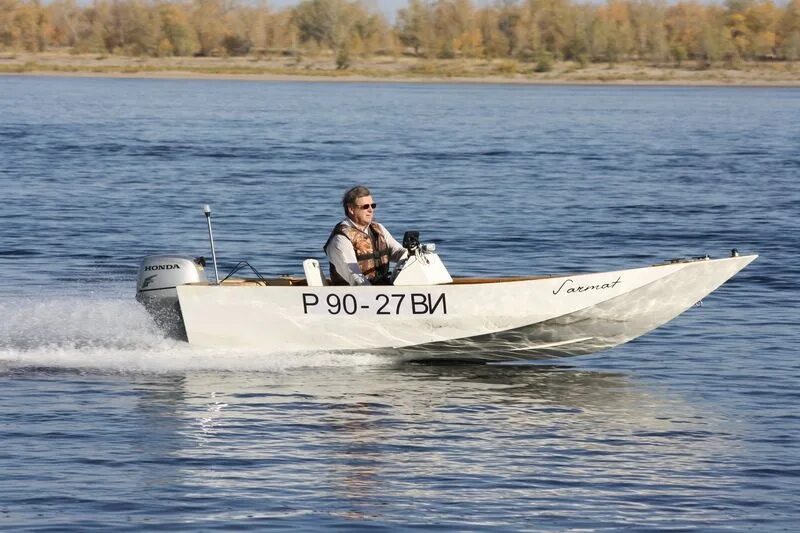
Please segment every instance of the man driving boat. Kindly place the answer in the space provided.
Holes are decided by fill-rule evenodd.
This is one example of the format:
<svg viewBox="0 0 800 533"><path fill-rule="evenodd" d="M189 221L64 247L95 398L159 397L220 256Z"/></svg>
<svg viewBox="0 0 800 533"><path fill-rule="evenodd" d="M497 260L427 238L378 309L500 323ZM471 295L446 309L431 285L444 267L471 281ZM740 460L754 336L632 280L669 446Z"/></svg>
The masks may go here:
<svg viewBox="0 0 800 533"><path fill-rule="evenodd" d="M333 230L323 248L329 260L332 285L365 285L388 284L390 280L390 261L399 261L407 252L392 236L384 226L374 221L374 211L377 205L374 201L368 188L359 185L348 190L343 196L342 203L346 217Z"/></svg>

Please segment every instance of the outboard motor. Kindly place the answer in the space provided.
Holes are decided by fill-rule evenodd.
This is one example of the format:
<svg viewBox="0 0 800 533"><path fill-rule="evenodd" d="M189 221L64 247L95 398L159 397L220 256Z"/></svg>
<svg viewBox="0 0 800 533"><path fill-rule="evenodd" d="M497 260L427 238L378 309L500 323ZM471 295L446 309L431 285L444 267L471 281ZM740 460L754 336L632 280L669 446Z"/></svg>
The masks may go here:
<svg viewBox="0 0 800 533"><path fill-rule="evenodd" d="M148 256L143 259L138 272L136 298L153 317L157 325L166 332L168 336L183 340L187 338L178 300L176 286L185 284L206 281L204 269L205 261L202 257L195 259L177 256Z"/></svg>

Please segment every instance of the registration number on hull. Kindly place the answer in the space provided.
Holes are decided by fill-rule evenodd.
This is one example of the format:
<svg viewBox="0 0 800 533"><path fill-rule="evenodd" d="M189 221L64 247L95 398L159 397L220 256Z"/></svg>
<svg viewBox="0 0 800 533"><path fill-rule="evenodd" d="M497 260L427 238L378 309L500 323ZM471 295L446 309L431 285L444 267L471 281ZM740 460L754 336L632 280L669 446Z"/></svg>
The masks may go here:
<svg viewBox="0 0 800 533"><path fill-rule="evenodd" d="M354 294L348 293L341 294L333 293L323 296L313 293L302 293L302 300L303 314L350 315L362 314L391 316L406 315L447 315L447 303L445 294L416 293L378 294L371 298L358 297Z"/></svg>

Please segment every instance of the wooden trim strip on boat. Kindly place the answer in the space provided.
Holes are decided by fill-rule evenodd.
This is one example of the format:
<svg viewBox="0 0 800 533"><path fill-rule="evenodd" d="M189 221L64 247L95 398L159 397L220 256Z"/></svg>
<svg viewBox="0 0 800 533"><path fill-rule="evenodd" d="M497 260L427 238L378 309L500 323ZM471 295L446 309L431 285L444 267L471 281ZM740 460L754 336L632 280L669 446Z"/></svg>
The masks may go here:
<svg viewBox="0 0 800 533"><path fill-rule="evenodd" d="M498 283L520 281L525 281L551 278L551 275L541 275L539 276L527 276L513 277L491 278L477 278L479 277L472 278L468 277L458 278L453 278L453 285L470 284L479 284Z"/></svg>
<svg viewBox="0 0 800 533"><path fill-rule="evenodd" d="M304 277L288 277L257 279L258 278L233 278L224 280L221 285L228 286L307 286L307 282ZM542 275L540 276L525 276L496 278L474 277L463 277L453 278L452 285L483 284L533 280L540 279L545 279L553 277L552 275ZM191 285L209 285L212 283L206 282L198 282Z"/></svg>

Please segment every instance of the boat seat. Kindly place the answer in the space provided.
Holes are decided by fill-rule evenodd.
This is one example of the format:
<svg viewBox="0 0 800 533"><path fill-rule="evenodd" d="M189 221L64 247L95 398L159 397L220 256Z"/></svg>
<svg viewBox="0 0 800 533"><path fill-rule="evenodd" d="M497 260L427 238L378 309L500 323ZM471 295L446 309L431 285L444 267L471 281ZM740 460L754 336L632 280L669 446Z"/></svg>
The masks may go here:
<svg viewBox="0 0 800 533"><path fill-rule="evenodd" d="M329 285L328 281L323 273L318 260L309 258L303 261L303 267L308 287L309 286L325 286Z"/></svg>

